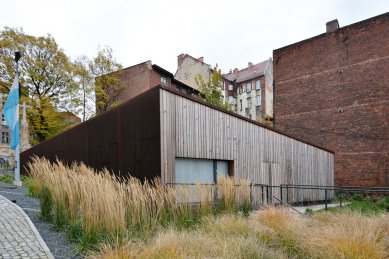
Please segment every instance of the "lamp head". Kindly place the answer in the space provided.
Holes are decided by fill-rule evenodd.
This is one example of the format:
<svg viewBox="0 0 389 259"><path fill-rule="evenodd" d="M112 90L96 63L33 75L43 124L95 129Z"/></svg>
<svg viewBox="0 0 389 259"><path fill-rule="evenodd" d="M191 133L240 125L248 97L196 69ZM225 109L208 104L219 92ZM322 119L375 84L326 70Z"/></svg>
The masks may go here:
<svg viewBox="0 0 389 259"><path fill-rule="evenodd" d="M15 54L15 60L17 63L22 56L21 52L20 51L16 51Z"/></svg>

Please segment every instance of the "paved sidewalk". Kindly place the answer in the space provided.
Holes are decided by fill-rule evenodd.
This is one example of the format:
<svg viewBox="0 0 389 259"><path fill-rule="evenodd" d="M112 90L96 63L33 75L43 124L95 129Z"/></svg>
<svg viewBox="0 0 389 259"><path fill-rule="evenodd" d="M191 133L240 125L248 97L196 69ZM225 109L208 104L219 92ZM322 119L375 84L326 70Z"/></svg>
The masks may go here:
<svg viewBox="0 0 389 259"><path fill-rule="evenodd" d="M20 207L0 195L0 258L4 259L13 258L54 258L36 229L29 218Z"/></svg>
<svg viewBox="0 0 389 259"><path fill-rule="evenodd" d="M325 208L325 204L316 204L318 205L302 206L296 206L292 207L297 211L290 210L293 212L294 212L298 211L300 213L305 214L306 210L309 209L313 211L324 210ZM338 203L329 203L328 205L327 203L327 208L331 208L340 207L340 204ZM352 203L348 202L343 202L342 207L347 206Z"/></svg>

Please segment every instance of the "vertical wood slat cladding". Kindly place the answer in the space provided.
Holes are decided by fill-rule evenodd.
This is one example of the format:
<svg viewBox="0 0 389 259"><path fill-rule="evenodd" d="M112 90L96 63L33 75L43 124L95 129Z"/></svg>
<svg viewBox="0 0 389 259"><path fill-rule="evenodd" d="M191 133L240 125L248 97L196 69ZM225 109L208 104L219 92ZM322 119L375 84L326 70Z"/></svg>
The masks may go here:
<svg viewBox="0 0 389 259"><path fill-rule="evenodd" d="M266 128L212 108L168 91L160 89L161 116L160 120L161 134L161 177L163 182L174 182L175 158L180 157L226 160L233 160L235 179L247 179L254 183L270 184L274 183L282 184L334 185L333 154L329 152L302 142ZM290 201L324 200L324 191L319 192L314 190L295 190L289 190Z"/></svg>

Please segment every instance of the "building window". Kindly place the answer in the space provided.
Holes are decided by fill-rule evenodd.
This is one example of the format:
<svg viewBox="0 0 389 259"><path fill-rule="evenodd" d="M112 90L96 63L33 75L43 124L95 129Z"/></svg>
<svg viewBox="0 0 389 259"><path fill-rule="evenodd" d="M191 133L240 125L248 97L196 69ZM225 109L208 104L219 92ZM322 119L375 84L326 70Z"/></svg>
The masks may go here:
<svg viewBox="0 0 389 259"><path fill-rule="evenodd" d="M2 122L6 121L5 120L4 114L2 114Z"/></svg>
<svg viewBox="0 0 389 259"><path fill-rule="evenodd" d="M247 100L247 108L249 108L249 110L252 106L252 104L251 97L248 97Z"/></svg>
<svg viewBox="0 0 389 259"><path fill-rule="evenodd" d="M246 87L246 91L249 92L251 92L251 83L247 83Z"/></svg>
<svg viewBox="0 0 389 259"><path fill-rule="evenodd" d="M243 107L242 106L242 100L240 100L240 110L241 112Z"/></svg>
<svg viewBox="0 0 389 259"><path fill-rule="evenodd" d="M168 85L168 81L166 77L165 76L161 76L161 83L165 85Z"/></svg>
<svg viewBox="0 0 389 259"><path fill-rule="evenodd" d="M260 80L257 80L256 83L256 90L260 90L260 86L261 88L260 84Z"/></svg>
<svg viewBox="0 0 389 259"><path fill-rule="evenodd" d="M256 119L257 121L261 121L261 108L262 107L258 106L256 108Z"/></svg>
<svg viewBox="0 0 389 259"><path fill-rule="evenodd" d="M237 112L237 105L235 103L234 107L234 111Z"/></svg>
<svg viewBox="0 0 389 259"><path fill-rule="evenodd" d="M201 201L200 197L197 197L196 184L204 184L204 188L206 188L205 184L206 185L212 184L216 184L220 177L227 177L232 176L232 172L229 168L233 168L233 161L223 160L200 159L190 158L182 158L176 157L175 162L175 184L182 187L188 188L188 190L191 190L191 195L181 197L177 197L179 202L197 202ZM208 197L212 200L212 195Z"/></svg>
<svg viewBox="0 0 389 259"><path fill-rule="evenodd" d="M241 86L239 86L239 94L242 94L243 90L243 87Z"/></svg>
<svg viewBox="0 0 389 259"><path fill-rule="evenodd" d="M256 106L261 106L261 95L257 95L256 98Z"/></svg>
<svg viewBox="0 0 389 259"><path fill-rule="evenodd" d="M9 133L7 132L2 132L2 143L9 143Z"/></svg>
<svg viewBox="0 0 389 259"><path fill-rule="evenodd" d="M231 84L228 85L228 90L231 91L233 90L233 85Z"/></svg>

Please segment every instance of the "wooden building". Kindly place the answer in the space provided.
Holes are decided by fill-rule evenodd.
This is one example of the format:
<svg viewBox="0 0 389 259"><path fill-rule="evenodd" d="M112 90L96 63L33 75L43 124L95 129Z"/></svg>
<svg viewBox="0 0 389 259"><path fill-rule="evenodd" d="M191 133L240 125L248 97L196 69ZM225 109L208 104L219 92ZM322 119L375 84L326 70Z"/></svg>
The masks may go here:
<svg viewBox="0 0 389 259"><path fill-rule="evenodd" d="M130 174L141 179L160 177L163 183L192 183L196 182L215 183L219 175L229 175L239 179L248 179L253 183L273 185L290 184L334 185L333 167L334 155L331 151L307 143L244 117L207 104L198 99L163 86L157 86L98 116L77 125L61 134L26 151L21 154L22 165L25 165L32 155L44 156L52 161L57 157L65 162L80 161L96 169L105 167L122 176ZM325 198L312 193L294 191L293 196L295 200L321 200Z"/></svg>

